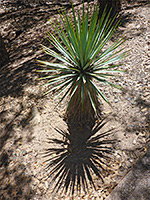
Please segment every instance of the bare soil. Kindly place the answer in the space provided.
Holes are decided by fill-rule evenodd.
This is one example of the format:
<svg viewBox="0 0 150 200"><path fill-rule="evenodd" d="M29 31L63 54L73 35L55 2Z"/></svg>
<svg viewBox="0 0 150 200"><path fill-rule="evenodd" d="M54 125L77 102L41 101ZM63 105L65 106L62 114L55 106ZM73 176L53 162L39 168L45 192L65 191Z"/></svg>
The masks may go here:
<svg viewBox="0 0 150 200"><path fill-rule="evenodd" d="M32 1L18 1L0 0L0 30L11 61L0 69L0 199L4 200L15 199L51 200L58 199L71 199L72 195L69 192L70 185L67 194L62 193L63 185L58 192L53 191L56 180L52 181L51 168L47 172L45 169L46 164L43 152L47 148L54 148L61 147L66 148L63 136L58 133L57 128L63 131L71 130L64 120L67 100L56 106L60 99L55 99L55 94L51 94L43 96L45 89L40 81L36 81L39 75L36 71L39 68L36 61L37 59L46 60L52 60L41 49L40 44L50 45L44 37L47 31L52 30L48 18L58 19L58 10L63 4L68 11L70 10L70 5L69 1ZM129 56L123 60L123 66L119 67L127 71L112 81L122 86L122 91L103 85L98 85L108 98L111 104L111 107L102 101L102 119L107 118L107 122L100 132L103 133L114 128L107 139L117 141L112 147L113 151L112 160L109 161L110 166L113 171L102 172L104 180L104 184L93 172L92 179L96 187L95 191L88 181L88 191L84 192L81 184L81 194L75 192L74 199L96 199L100 200L105 199L108 195L138 160L147 150L147 145L150 139L150 54L149 50L150 26L148 26L150 17L150 6L148 1L138 1L124 2L123 0L120 16L122 19L122 24L110 43L123 34L127 39L123 46L127 50L129 50ZM74 127L73 131L76 132L77 144L83 139L82 132L79 127ZM52 144L47 143L49 137L51 139L62 140L60 145L57 141ZM79 0L74 3L77 10L82 6ZM83 150L80 157L86 160L88 156ZM90 1L91 9L96 2ZM85 124L85 130L89 129ZM65 183L65 177L61 182ZM54 153L52 157L58 156ZM48 179L47 175L51 175Z"/></svg>

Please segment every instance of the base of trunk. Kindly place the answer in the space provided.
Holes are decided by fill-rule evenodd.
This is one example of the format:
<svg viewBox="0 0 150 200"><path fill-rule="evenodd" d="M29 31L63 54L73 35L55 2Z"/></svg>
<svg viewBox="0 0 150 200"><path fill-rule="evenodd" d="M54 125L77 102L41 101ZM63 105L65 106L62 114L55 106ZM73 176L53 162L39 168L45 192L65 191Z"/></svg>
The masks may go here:
<svg viewBox="0 0 150 200"><path fill-rule="evenodd" d="M77 102L72 102L72 103L69 108L66 114L67 119L66 121L68 125L73 125L73 124L77 126L84 127L85 125L91 127L94 125L96 120L99 119L100 119L101 111L101 109L99 101L97 99L96 108L97 108L96 113L94 110L88 98L84 103L84 107L82 109L81 103L77 105Z"/></svg>

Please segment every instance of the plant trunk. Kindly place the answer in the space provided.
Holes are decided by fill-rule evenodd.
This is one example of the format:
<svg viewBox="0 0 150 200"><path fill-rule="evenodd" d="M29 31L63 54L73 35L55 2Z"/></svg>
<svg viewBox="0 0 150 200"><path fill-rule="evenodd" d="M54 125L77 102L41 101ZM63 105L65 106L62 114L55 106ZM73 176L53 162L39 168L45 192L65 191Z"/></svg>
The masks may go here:
<svg viewBox="0 0 150 200"><path fill-rule="evenodd" d="M9 57L5 47L4 42L0 34L0 68L9 62Z"/></svg>
<svg viewBox="0 0 150 200"><path fill-rule="evenodd" d="M77 126L79 125L84 126L85 124L91 127L92 127L95 122L95 121L100 110L99 107L99 102L97 96L94 91L90 87L91 93L91 94L95 102L97 110L97 112L96 114L91 104L87 90L85 85L84 92L84 103L82 106L81 100L79 96L80 92L80 85L75 93L74 98L73 98L68 110L67 115L68 124L77 124Z"/></svg>

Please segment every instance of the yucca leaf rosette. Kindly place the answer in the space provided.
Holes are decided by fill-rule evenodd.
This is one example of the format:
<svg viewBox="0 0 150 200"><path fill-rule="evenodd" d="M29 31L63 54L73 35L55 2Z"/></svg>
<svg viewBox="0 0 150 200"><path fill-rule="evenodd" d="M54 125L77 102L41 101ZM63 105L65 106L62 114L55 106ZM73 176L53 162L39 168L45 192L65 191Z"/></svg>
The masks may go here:
<svg viewBox="0 0 150 200"><path fill-rule="evenodd" d="M56 22L50 20L52 26L54 31L48 32L48 39L52 45L55 49L55 51L43 45L42 46L45 52L49 55L57 60L56 63L45 61L38 61L44 69L38 71L43 72L49 72L49 75L39 79L46 79L47 83L44 85L51 86L47 93L55 91L56 95L61 95L61 101L67 96L69 95L70 99L69 98L68 108L73 104L75 109L77 109L76 106L82 110L89 109L88 107L90 106L96 114L97 106L97 98L102 97L106 102L110 103L109 102L101 90L96 84L97 81L120 89L121 87L109 81L110 76L115 76L118 72L122 72L122 70L118 70L118 62L125 57L126 53L123 48L119 48L124 42L124 37L119 38L114 42L107 48L105 48L107 43L112 37L115 33L120 21L116 22L116 17L110 19L109 15L110 14L106 15L105 9L103 14L99 20L98 17L98 9L96 6L90 18L89 5L86 10L83 3L82 16L78 11L77 15L74 8L72 4L72 14L68 15L65 11L61 11L59 14L61 21L56 20ZM85 105L88 101L89 106Z"/></svg>

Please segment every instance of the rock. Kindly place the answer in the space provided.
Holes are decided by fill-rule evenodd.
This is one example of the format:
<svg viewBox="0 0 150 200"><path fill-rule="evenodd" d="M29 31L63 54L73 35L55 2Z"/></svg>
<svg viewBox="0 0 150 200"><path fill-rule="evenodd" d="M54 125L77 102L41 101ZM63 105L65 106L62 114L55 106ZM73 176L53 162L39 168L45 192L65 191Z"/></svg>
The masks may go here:
<svg viewBox="0 0 150 200"><path fill-rule="evenodd" d="M11 41L15 39L16 37L16 32L15 31L11 31L9 34L9 41Z"/></svg>
<svg viewBox="0 0 150 200"><path fill-rule="evenodd" d="M147 108L144 108L140 111L145 112L147 111Z"/></svg>
<svg viewBox="0 0 150 200"><path fill-rule="evenodd" d="M45 185L46 189L48 189L49 185L48 181L45 181Z"/></svg>
<svg viewBox="0 0 150 200"><path fill-rule="evenodd" d="M111 110L107 110L109 111L104 111L104 114L110 114L111 112Z"/></svg>
<svg viewBox="0 0 150 200"><path fill-rule="evenodd" d="M125 170L126 169L122 166L121 165L119 169L121 172Z"/></svg>
<svg viewBox="0 0 150 200"><path fill-rule="evenodd" d="M23 156L27 155L28 152L26 150L22 150L22 154Z"/></svg>
<svg viewBox="0 0 150 200"><path fill-rule="evenodd" d="M134 139L133 142L133 144L136 144L136 139Z"/></svg>
<svg viewBox="0 0 150 200"><path fill-rule="evenodd" d="M37 108L35 107L33 107L31 111L31 116L30 120L32 120L32 123L35 125L39 123L40 123L41 120L40 113L39 113Z"/></svg>
<svg viewBox="0 0 150 200"><path fill-rule="evenodd" d="M139 135L140 132L138 131L136 131L136 135Z"/></svg>
<svg viewBox="0 0 150 200"><path fill-rule="evenodd" d="M135 102L130 103L133 105L134 105L137 103Z"/></svg>

